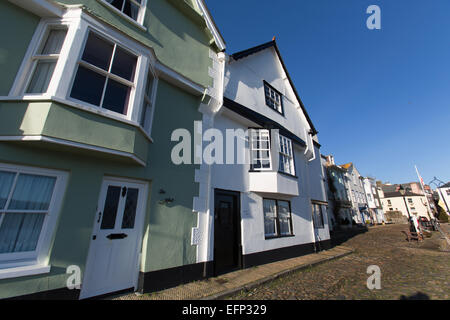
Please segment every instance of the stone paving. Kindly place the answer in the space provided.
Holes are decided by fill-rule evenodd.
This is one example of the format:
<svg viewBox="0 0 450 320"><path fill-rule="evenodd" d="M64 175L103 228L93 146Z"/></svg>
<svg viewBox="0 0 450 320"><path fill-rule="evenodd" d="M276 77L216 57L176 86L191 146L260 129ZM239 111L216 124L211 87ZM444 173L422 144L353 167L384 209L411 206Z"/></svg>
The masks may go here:
<svg viewBox="0 0 450 320"><path fill-rule="evenodd" d="M408 243L401 231L407 229L407 225L388 225L369 228L369 231L355 236L342 243L356 250L353 254L306 269L299 271L249 290L244 290L228 299L283 300L302 299L320 300L329 299L333 300L354 299L435 299L448 300L450 296L450 249L444 238L439 232L432 232L432 236L421 242L414 242ZM378 265L381 270L381 290L369 290L366 285L368 276L367 267L371 265ZM440 226L450 236L450 224Z"/></svg>
<svg viewBox="0 0 450 320"><path fill-rule="evenodd" d="M106 299L121 300L195 300L202 299L207 300L220 299L244 289L248 290L253 287L260 284L296 271L301 268L305 268L320 263L325 263L352 253L352 249L339 245L329 250L285 260L236 271L204 280L197 281L160 291L148 294L138 295L134 293L109 297Z"/></svg>

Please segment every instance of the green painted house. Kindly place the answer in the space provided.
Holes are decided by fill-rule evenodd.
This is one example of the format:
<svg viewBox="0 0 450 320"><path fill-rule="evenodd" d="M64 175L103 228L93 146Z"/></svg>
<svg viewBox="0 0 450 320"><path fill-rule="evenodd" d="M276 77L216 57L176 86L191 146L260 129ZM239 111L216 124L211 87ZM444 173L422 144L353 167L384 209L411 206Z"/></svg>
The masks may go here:
<svg viewBox="0 0 450 320"><path fill-rule="evenodd" d="M198 222L197 206L202 200L200 194L200 165L175 165L171 160L171 151L175 143L171 133L178 128L186 128L193 134L195 121L201 121L207 127L210 110L220 103L225 44L202 0L1 0L0 5L0 298L87 298L124 290L147 292L205 276L210 271L205 263L198 263L197 248L193 234Z"/></svg>

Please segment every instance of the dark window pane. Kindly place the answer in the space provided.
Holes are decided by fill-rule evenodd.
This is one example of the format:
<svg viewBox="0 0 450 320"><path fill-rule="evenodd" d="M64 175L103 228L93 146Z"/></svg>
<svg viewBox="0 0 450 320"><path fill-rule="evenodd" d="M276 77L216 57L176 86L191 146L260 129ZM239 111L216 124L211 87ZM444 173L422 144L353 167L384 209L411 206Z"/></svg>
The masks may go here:
<svg viewBox="0 0 450 320"><path fill-rule="evenodd" d="M99 74L81 66L79 66L74 82L71 93L71 97L98 106L100 105L102 95L104 86L105 85L106 77Z"/></svg>
<svg viewBox="0 0 450 320"><path fill-rule="evenodd" d="M114 45L97 36L95 33L90 32L88 38L82 58L84 61L92 64L107 71L108 71L113 50Z"/></svg>
<svg viewBox="0 0 450 320"><path fill-rule="evenodd" d="M4 208L11 190L11 189L16 173L8 172L4 171L0 171L0 209Z"/></svg>
<svg viewBox="0 0 450 320"><path fill-rule="evenodd" d="M103 213L103 216L101 225L101 229L114 229L116 218L121 191L121 187L113 186L109 186L107 192Z"/></svg>
<svg viewBox="0 0 450 320"><path fill-rule="evenodd" d="M138 6L130 1L128 0L126 0L123 12L130 17L135 20L137 20L138 15L139 11L139 6Z"/></svg>
<svg viewBox="0 0 450 320"><path fill-rule="evenodd" d="M129 98L130 92L130 88L115 81L111 79L108 79L108 83L106 89L103 105L102 107L104 108L118 113L125 114L127 113L127 109Z"/></svg>
<svg viewBox="0 0 450 320"><path fill-rule="evenodd" d="M108 2L113 6L117 8L117 9L122 11L123 3L124 0L107 0L107 2Z"/></svg>
<svg viewBox="0 0 450 320"><path fill-rule="evenodd" d="M129 53L118 47L117 48L114 57L113 63L111 71L112 73L130 81L134 81L134 77L137 60L137 57Z"/></svg>
<svg viewBox="0 0 450 320"><path fill-rule="evenodd" d="M122 223L122 228L125 229L132 229L134 228L137 205L138 195L139 190L134 188L129 188L127 194L126 202L125 207Z"/></svg>

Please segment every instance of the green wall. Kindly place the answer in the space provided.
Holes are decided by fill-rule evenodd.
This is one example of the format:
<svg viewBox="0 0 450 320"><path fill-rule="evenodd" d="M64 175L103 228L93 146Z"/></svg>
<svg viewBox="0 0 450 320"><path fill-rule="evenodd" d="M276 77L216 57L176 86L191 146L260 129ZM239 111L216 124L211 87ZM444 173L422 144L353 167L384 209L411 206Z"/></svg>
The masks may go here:
<svg viewBox="0 0 450 320"><path fill-rule="evenodd" d="M176 7L167 0L148 0L146 12L143 25L148 30L144 31L98 0L58 0L58 2L65 4L83 4L86 10L100 19L122 31L131 37L154 49L157 57L161 62L194 81L206 87L212 84L212 80L208 74L208 68L211 64L211 60L209 56L210 40L211 42L210 34L206 29L206 25L201 25L197 22L203 19L191 8L190 15L197 15L198 19L191 19L188 14L181 13L179 7ZM189 10L189 6L185 5L186 10Z"/></svg>
<svg viewBox="0 0 450 320"><path fill-rule="evenodd" d="M40 275L0 280L0 298L20 295L64 287L67 277L65 272L68 265L78 265L84 271L99 194L103 176L109 175L150 181L150 191L143 231L148 232L147 251L142 253L145 260L145 272L196 263L196 247L190 245L191 228L196 226L197 214L192 211L193 197L198 196L198 184L194 182L195 169L199 166L189 165L177 166L171 163L171 149L177 143L170 141L172 131L178 128L187 128L193 135L193 122L200 119L200 114L197 110L201 99L184 92L161 79L158 86L153 133L154 143L149 147L146 167L126 164L92 152L80 152L73 149L37 142L0 142L0 162L64 170L70 173L64 201L60 214L50 258L50 263L52 267L50 275ZM159 201L167 197L176 199L170 206L160 205ZM166 190L166 194L159 194L160 189Z"/></svg>
<svg viewBox="0 0 450 320"><path fill-rule="evenodd" d="M36 27L38 25L40 18L32 14L21 9L7 1L2 0L0 3L0 64L0 96L4 96L8 95L19 68L21 64Z"/></svg>
<svg viewBox="0 0 450 320"><path fill-rule="evenodd" d="M76 141L82 138L87 142L91 141L138 154L146 160L146 167L103 154L40 142L0 142L0 162L69 171L69 179L62 207L56 227L50 255L51 273L47 274L0 280L0 298L5 298L65 287L67 278L66 269L68 265L78 265L84 272L101 184L104 176L115 176L148 181L150 188L143 231L147 234L147 250L143 254L145 272L169 268L196 263L196 247L191 245L191 229L197 225L197 214L192 211L193 198L199 195L198 184L194 182L195 170L199 166L191 165L176 166L171 163L171 148L177 143L170 141L171 133L178 128L185 128L193 133L194 121L202 119L198 109L201 98L193 96L161 79L159 79L152 135L153 143L143 143L143 137L139 135L134 150L127 143L136 128L107 118L96 119L95 115L64 105L48 102L0 102L0 135L41 134ZM67 4L83 3L87 10L136 39L154 48L158 58L165 64L201 85L210 86L213 80L208 76L210 38L202 25L180 12L179 8L164 0L149 0L145 21L146 31L141 30L95 0L58 0ZM0 1L0 95L7 95L15 78L39 19L6 1ZM122 131L124 135L120 141L107 141L110 137L94 137L100 134L106 134L112 125L115 132ZM165 198L175 198L174 202L168 206L158 203ZM88 126L95 126L90 132ZM160 194L162 188L166 193Z"/></svg>

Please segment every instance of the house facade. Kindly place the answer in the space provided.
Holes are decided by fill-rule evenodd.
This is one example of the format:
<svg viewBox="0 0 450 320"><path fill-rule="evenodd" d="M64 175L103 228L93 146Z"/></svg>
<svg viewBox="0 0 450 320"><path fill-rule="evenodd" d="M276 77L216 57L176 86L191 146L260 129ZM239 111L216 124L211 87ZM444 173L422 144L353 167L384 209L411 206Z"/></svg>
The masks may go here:
<svg viewBox="0 0 450 320"><path fill-rule="evenodd" d="M444 204L443 208L446 212L446 213L450 215L450 183L448 183L444 185L437 188L438 194L440 199Z"/></svg>
<svg viewBox="0 0 450 320"><path fill-rule="evenodd" d="M329 247L330 243L326 208L327 202L324 186L324 173L321 166L320 145L317 140L316 131L289 77L275 41L271 42L228 56L225 72L223 105L215 111L211 118L210 128L215 130L206 133L209 141L218 141L223 138L227 147L220 155L216 152L210 165L203 165L198 174L198 178L202 183L200 188L207 191L209 197L202 202L203 209L196 232L198 245L197 261L205 263L216 274L309 253Z"/></svg>
<svg viewBox="0 0 450 320"><path fill-rule="evenodd" d="M396 192L385 192L382 201L382 205L385 212L393 211L397 211L401 212L403 216L407 218L410 216L420 217L424 217L430 219L428 213L428 209L425 196L407 191L403 197L398 191Z"/></svg>
<svg viewBox="0 0 450 320"><path fill-rule="evenodd" d="M352 219L352 203L349 196L346 180L346 169L336 165L332 155L322 156L324 171L326 172L327 186L327 197L329 205L328 208L328 213L330 228L332 230L338 227L350 227Z"/></svg>
<svg viewBox="0 0 450 320"><path fill-rule="evenodd" d="M370 177L364 177L362 181L364 187L368 208L370 219L373 224L379 224L383 223L384 219L383 211L379 193L377 187L375 179Z"/></svg>
<svg viewBox="0 0 450 320"><path fill-rule="evenodd" d="M181 127L194 136L194 122L208 124L210 111L221 105L225 45L203 1L126 0L122 1L96 0L12 0L0 2L0 32L2 40L0 90L0 298L87 298L126 289L145 292L203 277L205 264L199 263L199 246L193 239L193 231L198 225L200 215L198 205L203 186L197 178L201 164L178 165L172 161L171 152L178 138L172 134Z"/></svg>
<svg viewBox="0 0 450 320"><path fill-rule="evenodd" d="M352 203L352 218L356 224L364 224L368 220L370 220L370 215L368 210L368 206L363 183L363 179L359 172L356 168L353 163L348 163L340 166L346 170L346 176L347 188L350 195L350 199Z"/></svg>

